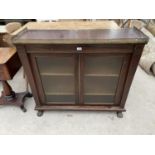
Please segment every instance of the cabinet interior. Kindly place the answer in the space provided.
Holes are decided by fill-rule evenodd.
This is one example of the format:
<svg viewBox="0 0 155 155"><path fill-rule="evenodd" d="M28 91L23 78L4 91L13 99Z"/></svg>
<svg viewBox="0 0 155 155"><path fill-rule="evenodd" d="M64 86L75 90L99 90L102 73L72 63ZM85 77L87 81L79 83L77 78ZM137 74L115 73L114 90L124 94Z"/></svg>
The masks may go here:
<svg viewBox="0 0 155 155"><path fill-rule="evenodd" d="M121 68L123 60L123 57L121 56L117 56L101 55L97 56L89 55L90 56L85 56L84 75L84 103L87 104L112 104L114 103L114 99L118 81Z"/></svg>
<svg viewBox="0 0 155 155"><path fill-rule="evenodd" d="M75 57L72 55L51 55L47 56L37 56L37 63L41 80L45 95L46 102L51 104L54 103L62 104L64 103L75 104L75 95L76 97L75 91L76 87L75 83L77 82L79 85L79 81L75 81L75 76L75 72L79 72L76 76L82 74L83 74L83 89L84 104L114 104L115 95L118 83L119 76L123 60L123 56L119 56L101 55L97 56L89 55L85 55L83 61L84 59L84 74L79 71L82 69L75 71ZM80 92L80 87L79 90Z"/></svg>
<svg viewBox="0 0 155 155"><path fill-rule="evenodd" d="M74 57L72 56L61 56L54 55L56 56L51 55L53 56L43 56L37 57L37 62L41 79L45 95L47 103L71 103L75 103L75 94L74 67Z"/></svg>

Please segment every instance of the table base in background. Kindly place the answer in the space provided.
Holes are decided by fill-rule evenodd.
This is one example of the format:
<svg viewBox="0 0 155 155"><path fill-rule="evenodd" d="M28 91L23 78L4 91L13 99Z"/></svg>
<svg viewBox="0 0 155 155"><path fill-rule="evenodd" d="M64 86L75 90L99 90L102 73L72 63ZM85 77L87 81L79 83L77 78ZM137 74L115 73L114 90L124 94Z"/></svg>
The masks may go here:
<svg viewBox="0 0 155 155"><path fill-rule="evenodd" d="M3 91L2 93L2 96L0 98L0 105L10 105L19 106L23 112L26 112L27 111L25 107L24 106L24 102L26 97L32 97L32 94L28 92L16 93L15 94L13 99L9 100L8 100L6 96L3 95Z"/></svg>

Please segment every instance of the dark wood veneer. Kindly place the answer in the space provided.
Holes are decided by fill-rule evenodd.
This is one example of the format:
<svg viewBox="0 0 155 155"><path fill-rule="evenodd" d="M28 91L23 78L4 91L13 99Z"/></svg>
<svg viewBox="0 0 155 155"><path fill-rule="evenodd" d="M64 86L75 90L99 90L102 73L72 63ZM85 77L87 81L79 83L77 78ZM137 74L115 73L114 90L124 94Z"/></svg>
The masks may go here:
<svg viewBox="0 0 155 155"><path fill-rule="evenodd" d="M120 117L121 112L125 111L124 105L139 61L145 43L147 43L147 37L140 31L134 28L134 29L104 30L25 30L18 35L14 37L13 41L17 48L18 53L30 83L36 103L35 109L39 111L38 115L40 116L44 110L89 110L112 111L117 111ZM66 57L74 64L68 64L68 69L60 63ZM47 93L45 87L52 92L48 92L53 101L47 101ZM44 70L44 66L46 71L43 75L40 70L40 65ZM45 64L39 64L38 59L42 59ZM57 102L54 102L62 97L65 101ZM74 101L71 103L66 101L73 98L74 96ZM89 97L93 98L97 101L92 103ZM69 79L73 79L74 83L72 86ZM52 61L54 57L61 61ZM92 64L85 61L92 61L95 65L90 65ZM51 85L52 79L57 82ZM45 75L48 81L43 81ZM47 82L49 86L45 86L44 82ZM68 82L68 87L66 87L66 82ZM90 74L86 74L88 70ZM87 59L92 56L92 59ZM68 79L65 83L65 78ZM58 92L55 90L61 90ZM72 69L69 70L70 66ZM69 63L69 61L65 62ZM100 64L100 66L96 66ZM74 70L74 72L70 71Z"/></svg>

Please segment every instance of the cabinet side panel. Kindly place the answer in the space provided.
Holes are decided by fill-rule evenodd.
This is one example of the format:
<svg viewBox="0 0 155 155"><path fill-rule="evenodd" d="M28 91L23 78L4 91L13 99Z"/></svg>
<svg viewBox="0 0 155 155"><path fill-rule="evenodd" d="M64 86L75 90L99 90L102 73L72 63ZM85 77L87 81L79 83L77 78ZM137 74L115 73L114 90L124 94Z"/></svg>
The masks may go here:
<svg viewBox="0 0 155 155"><path fill-rule="evenodd" d="M37 95L37 90L34 77L33 76L33 75L29 59L27 53L25 46L19 45L15 46L17 47L18 54L24 69L24 71L26 74L28 81L29 81L33 96L34 96L35 101L37 105L38 106L40 106L41 105L38 94Z"/></svg>
<svg viewBox="0 0 155 155"><path fill-rule="evenodd" d="M115 105L120 105L122 95L124 86L125 84L125 80L127 76L128 69L131 57L131 54L125 54L124 56L122 65L119 78L118 83L117 90L116 88L115 101Z"/></svg>
<svg viewBox="0 0 155 155"><path fill-rule="evenodd" d="M135 45L134 49L132 50L134 50L132 55L131 58L130 64L128 72L127 77L125 84L123 93L121 103L121 107L123 107L124 109L125 104L130 88L130 87L132 83L133 78L137 68L142 52L143 48L144 48L144 44L139 44L141 45Z"/></svg>

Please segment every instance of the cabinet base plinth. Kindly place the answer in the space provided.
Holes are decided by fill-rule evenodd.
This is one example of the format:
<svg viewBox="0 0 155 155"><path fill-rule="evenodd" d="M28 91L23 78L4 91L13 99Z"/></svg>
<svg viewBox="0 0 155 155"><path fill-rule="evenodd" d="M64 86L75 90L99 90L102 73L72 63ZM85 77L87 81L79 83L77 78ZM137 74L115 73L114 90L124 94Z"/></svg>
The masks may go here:
<svg viewBox="0 0 155 155"><path fill-rule="evenodd" d="M88 105L81 106L73 105L75 106L67 105L60 105L62 106L56 105L44 105L42 106L35 107L35 110L38 110L37 116L39 116L39 117L43 115L44 111L57 110L61 111L62 110L71 110L75 111L73 110L78 111L102 111L117 112L117 117L119 118L123 118L123 113L121 113L127 111L123 108L118 106L86 106Z"/></svg>
<svg viewBox="0 0 155 155"><path fill-rule="evenodd" d="M39 111L37 112L43 111L58 110L68 110L83 111L108 111L120 113L118 114L119 116L121 112L127 111L123 108L118 106L93 106L83 105L81 106L77 105L79 106L75 105L60 105L62 106L56 105L44 105L42 106L38 106L34 109L37 110Z"/></svg>

